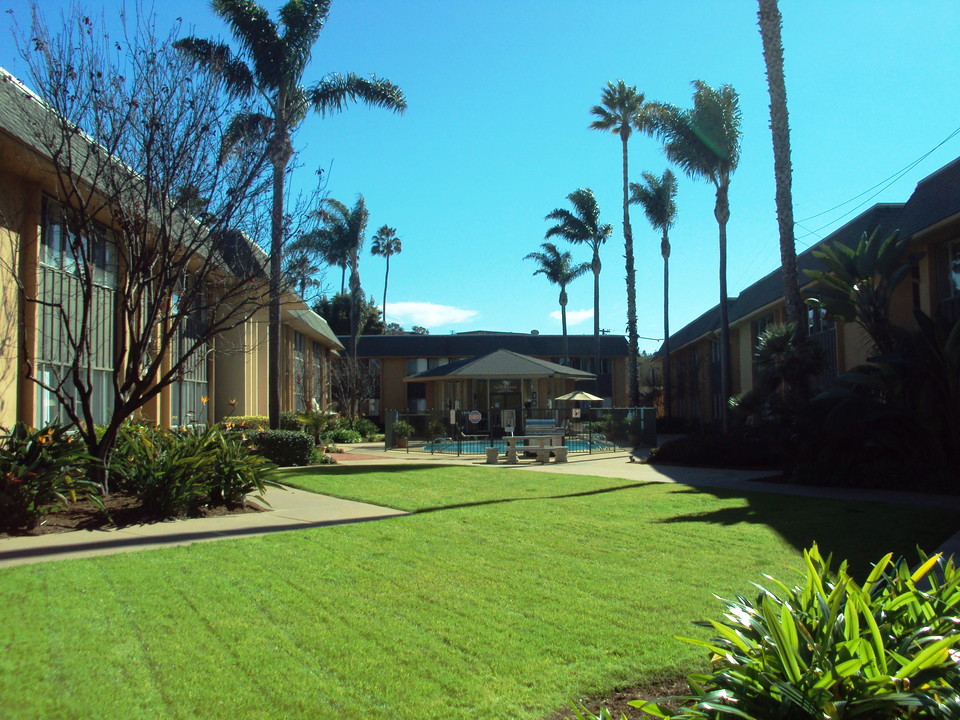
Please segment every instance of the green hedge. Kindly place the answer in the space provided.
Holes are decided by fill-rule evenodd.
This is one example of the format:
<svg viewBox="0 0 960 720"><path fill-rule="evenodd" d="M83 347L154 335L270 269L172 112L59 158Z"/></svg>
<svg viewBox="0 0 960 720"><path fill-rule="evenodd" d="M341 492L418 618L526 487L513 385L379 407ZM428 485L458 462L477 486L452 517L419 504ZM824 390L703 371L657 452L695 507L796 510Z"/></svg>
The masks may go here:
<svg viewBox="0 0 960 720"><path fill-rule="evenodd" d="M257 433L250 438L257 452L279 466L306 465L310 464L314 443L313 437L306 433L289 430L264 430Z"/></svg>

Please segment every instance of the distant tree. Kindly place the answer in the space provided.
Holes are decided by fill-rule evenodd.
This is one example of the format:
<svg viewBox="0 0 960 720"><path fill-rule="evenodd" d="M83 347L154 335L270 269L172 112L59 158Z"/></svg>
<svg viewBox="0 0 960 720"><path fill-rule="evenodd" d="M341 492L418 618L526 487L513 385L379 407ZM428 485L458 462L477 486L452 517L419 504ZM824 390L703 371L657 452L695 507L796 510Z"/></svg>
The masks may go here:
<svg viewBox="0 0 960 720"><path fill-rule="evenodd" d="M400 253L402 249L402 244L400 238L396 236L396 229L383 224L379 229L372 239L373 243L371 249L371 254L375 256L383 256L386 260L386 264L383 299L383 315L386 319L386 308L387 288L389 273L391 256Z"/></svg>
<svg viewBox="0 0 960 720"><path fill-rule="evenodd" d="M325 319L333 332L340 336L349 336L351 332L351 321L350 317L352 304L351 293L340 293L330 298L326 297L321 298L313 307L314 311ZM367 299L361 289L358 301L360 335L376 335L389 334L387 326L383 323L380 310L373 299Z"/></svg>
<svg viewBox="0 0 960 720"><path fill-rule="evenodd" d="M177 44L178 49L202 67L221 78L236 97L263 100L268 112L244 112L236 116L226 136L228 142L252 136L268 140L273 171L273 203L271 216L268 393L270 428L278 429L280 413L280 320L285 224L284 186L287 167L294 153L292 134L311 110L323 116L342 111L350 100L402 112L407 107L402 91L390 82L374 77L367 79L351 74L330 74L314 85L305 87L301 84L315 44L325 23L330 5L329 0L290 0L279 9L279 24L270 19L268 11L254 0L213 0L212 9L230 28L246 59L234 53L226 43L193 37L182 38Z"/></svg>
<svg viewBox="0 0 960 720"><path fill-rule="evenodd" d="M671 414L670 363L669 294L669 259L671 251L669 232L676 220L677 209L676 202L677 184L675 175L668 168L659 178L651 173L643 172L643 184L631 183L631 203L641 205L651 225L661 231L661 253L664 264L664 297L663 394L665 417L669 418Z"/></svg>
<svg viewBox="0 0 960 720"><path fill-rule="evenodd" d="M729 200L730 179L739 162L741 135L741 118L738 95L732 86L728 85L715 89L700 81L694 81L693 108L685 111L671 105L659 105L656 119L657 131L664 143L664 149L668 159L682 169L689 177L709 180L717 190L714 212L719 228L719 263L721 334L720 362L721 370L721 419L724 431L729 428L729 410L727 401L731 395L730 342L726 263L727 255L727 224L730 215Z"/></svg>
<svg viewBox="0 0 960 720"><path fill-rule="evenodd" d="M426 327L414 325L411 330L412 334L421 335L429 335L429 331Z"/></svg>
<svg viewBox="0 0 960 720"><path fill-rule="evenodd" d="M559 301L561 312L564 360L569 357L566 308L568 301L566 286L592 269L590 263L573 264L570 251L561 251L552 243L542 243L543 251L530 253L523 258L536 261L539 265L538 269L534 271L534 275L543 274L551 284L555 284L560 288Z"/></svg>
<svg viewBox="0 0 960 720"><path fill-rule="evenodd" d="M94 472L104 491L109 491L111 460L121 424L208 361L216 337L247 322L266 302L266 270L241 229L253 231L266 162L264 146L248 145L220 159L220 139L234 112L222 81L215 77L196 74L171 46L178 29L166 40L157 36L153 17L138 18L136 25L123 20L123 36L112 38L93 20L76 8L51 31L37 8L29 32L15 34L40 103L11 77L3 75L5 112L24 113L23 131L42 160L36 168L49 173L50 186L40 244L41 261L35 279L27 279L16 266L8 268L20 285L22 307L32 307L37 318L35 346L24 358L24 375L57 405L44 419L70 424L99 463ZM1 227L21 227L23 218L0 218Z"/></svg>
<svg viewBox="0 0 960 720"><path fill-rule="evenodd" d="M331 198L324 199L319 214L323 222L321 233L322 242L341 248L348 253L348 264L350 271L349 289L352 300L350 314L350 336L352 340L349 350L355 352L355 340L362 332L361 307L365 297L361 288L358 264L360 252L364 242L369 215L363 196L359 195L353 207L349 208L341 202Z"/></svg>
<svg viewBox="0 0 960 720"><path fill-rule="evenodd" d="M347 418L352 419L365 414L363 410L365 402L375 396L379 381L379 376L376 365L368 360L354 355L348 355L331 364L331 390L334 401L340 414Z"/></svg>
<svg viewBox="0 0 960 720"><path fill-rule="evenodd" d="M591 268L594 276L594 334L597 359L599 359L599 342L600 332L599 309L599 279L601 268L599 249L612 233L612 225L600 223L600 213L593 191L586 188L577 190L567 196L573 207L573 211L562 208L555 209L546 216L545 220L554 220L558 223L547 230L544 238L560 237L574 244L586 244L591 248L592 254Z"/></svg>
<svg viewBox="0 0 960 720"><path fill-rule="evenodd" d="M394 322L386 323L386 326L384 334L393 335L404 334L405 332L404 328L398 323Z"/></svg>
<svg viewBox="0 0 960 720"><path fill-rule="evenodd" d="M602 91L601 104L593 107L590 112L597 118L589 125L592 129L613 133L619 136L622 146L622 202L627 301L627 326L629 350L629 389L631 406L636 407L640 405L639 377L637 364L639 352L636 297L636 277L632 230L629 214L628 161L628 141L633 131L650 132L653 127L650 107L645 104L645 95L634 86L627 86L622 79L614 83L609 81Z"/></svg>
<svg viewBox="0 0 960 720"><path fill-rule="evenodd" d="M776 189L775 197L779 230L781 260L787 321L795 324L797 334L805 335L807 326L804 303L801 296L795 244L792 198L792 172L789 121L785 83L783 49L781 35L782 19L777 0L759 0L758 21L762 40L770 100L770 124L772 135Z"/></svg>

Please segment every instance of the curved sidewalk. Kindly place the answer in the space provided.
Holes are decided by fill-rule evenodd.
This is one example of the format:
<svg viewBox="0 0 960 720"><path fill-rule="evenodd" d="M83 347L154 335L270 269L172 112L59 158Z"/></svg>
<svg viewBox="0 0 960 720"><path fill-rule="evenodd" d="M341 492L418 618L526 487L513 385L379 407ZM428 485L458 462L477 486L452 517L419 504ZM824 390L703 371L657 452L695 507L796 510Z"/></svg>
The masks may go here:
<svg viewBox="0 0 960 720"><path fill-rule="evenodd" d="M271 506L265 511L204 518L185 519L130 526L121 529L65 532L38 536L16 537L0 540L0 568L24 564L71 558L78 558L232 538L253 536L271 533L368 521L408 514L399 510L312 493L292 488L286 490L270 488L264 496Z"/></svg>

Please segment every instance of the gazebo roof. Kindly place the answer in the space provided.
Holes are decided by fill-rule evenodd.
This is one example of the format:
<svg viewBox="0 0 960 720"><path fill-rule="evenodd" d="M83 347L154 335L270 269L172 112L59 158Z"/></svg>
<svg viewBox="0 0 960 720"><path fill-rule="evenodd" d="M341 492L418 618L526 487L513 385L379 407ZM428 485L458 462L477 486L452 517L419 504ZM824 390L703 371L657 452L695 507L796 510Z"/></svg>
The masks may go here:
<svg viewBox="0 0 960 720"><path fill-rule="evenodd" d="M418 382L449 379L520 379L565 378L575 380L593 380L596 376L591 373L564 366L544 360L501 349L485 355L453 362L404 378L404 382Z"/></svg>

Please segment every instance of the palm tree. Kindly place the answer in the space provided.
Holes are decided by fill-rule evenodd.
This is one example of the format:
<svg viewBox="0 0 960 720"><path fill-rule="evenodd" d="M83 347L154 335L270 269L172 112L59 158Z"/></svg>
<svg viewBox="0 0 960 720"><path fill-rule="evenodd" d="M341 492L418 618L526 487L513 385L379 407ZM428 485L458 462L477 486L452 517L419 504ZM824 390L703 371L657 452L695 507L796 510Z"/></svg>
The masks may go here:
<svg viewBox="0 0 960 720"><path fill-rule="evenodd" d="M599 252L600 246L608 239L612 232L612 226L608 224L600 224L599 209L593 192L588 188L575 190L567 196L573 206L573 211L562 208L555 209L546 216L544 220L556 220L557 224L547 230L544 238L559 236L575 244L585 243L592 249L591 267L594 277L594 329L597 369L599 373L599 341L600 331L599 308L599 278L601 267Z"/></svg>
<svg viewBox="0 0 960 720"><path fill-rule="evenodd" d="M324 223L320 231L324 245L343 248L348 257L347 264L350 270L349 288L351 301L350 312L350 326L352 343L351 351L355 352L356 340L359 328L360 303L363 297L358 267L359 255L363 245L369 214L362 194L351 209L336 199L327 198L322 201L322 208L319 214Z"/></svg>
<svg viewBox="0 0 960 720"><path fill-rule="evenodd" d="M371 255L386 257L386 266L384 286L383 305L382 309L384 321L386 323L386 304L390 259L392 255L399 254L402 250L402 244L400 239L396 235L396 229L383 224L372 239Z"/></svg>
<svg viewBox="0 0 960 720"><path fill-rule="evenodd" d="M634 129L643 132L652 131L651 112L645 102L644 94L638 91L635 86L627 86L622 79L615 83L609 82L602 91L601 104L593 107L590 112L597 118L590 124L591 129L614 133L620 137L622 148L622 200L627 292L627 325L629 348L630 401L633 408L639 406L639 380L637 364L639 352L637 323L636 282L632 231L629 215L628 161L628 141Z"/></svg>
<svg viewBox="0 0 960 720"><path fill-rule="evenodd" d="M175 46L202 67L222 78L228 91L238 98L249 99L257 98L265 104L267 112L244 112L234 118L225 137L225 149L246 138L256 137L265 141L273 173L271 224L268 351L268 405L270 428L279 428L280 400L280 313L284 228L284 187L286 171L293 153L292 134L311 110L323 116L343 110L348 102L356 101L401 112L407 107L403 94L396 85L377 77L363 78L351 73L327 75L318 83L305 87L301 84L315 43L324 25L330 6L329 0L290 0L279 9L279 24L270 19L268 11L253 0L212 0L212 8L229 26L241 51L235 54L226 43L193 37L182 38Z"/></svg>
<svg viewBox="0 0 960 720"><path fill-rule="evenodd" d="M573 264L570 251L561 252L553 243L542 243L543 252L535 252L527 254L524 259L531 259L539 262L539 267L533 275L543 274L551 284L558 285L560 289L559 300L561 311L564 361L569 357L568 349L566 308L568 301L566 289L567 285L587 272L592 268L590 263Z"/></svg>
<svg viewBox="0 0 960 720"><path fill-rule="evenodd" d="M659 105L656 120L656 129L664 143L664 149L668 159L679 167L691 178L708 180L714 184L716 191L714 214L719 228L720 329L720 388L722 397L721 420L725 432L729 426L729 410L727 401L731 393L729 320L726 274L727 239L726 226L730 216L729 201L730 178L740 160L741 120L738 95L732 86L726 84L715 90L701 81L694 81L693 107L685 111L670 105Z"/></svg>
<svg viewBox="0 0 960 720"><path fill-rule="evenodd" d="M775 198L778 220L785 303L787 320L795 325L798 333L805 336L807 327L804 304L800 292L799 274L796 257L792 200L792 174L789 123L783 65L783 49L781 35L782 17L778 8L777 0L759 0L758 20L763 47L770 99L770 124L772 135L776 187Z"/></svg>
<svg viewBox="0 0 960 720"><path fill-rule="evenodd" d="M642 173L643 184L631 183L631 203L641 205L651 225L662 232L661 243L661 253L664 263L664 344L663 348L664 356L663 373L665 418L671 416L669 302L669 260L671 249L669 238L669 230L675 225L677 209L676 203L677 181L673 173L668 168L660 178L648 172Z"/></svg>

